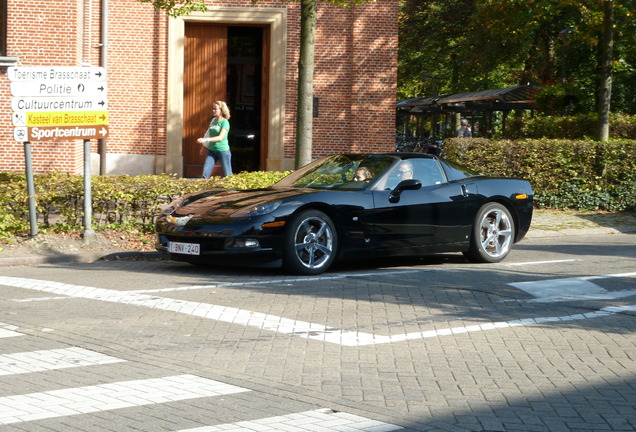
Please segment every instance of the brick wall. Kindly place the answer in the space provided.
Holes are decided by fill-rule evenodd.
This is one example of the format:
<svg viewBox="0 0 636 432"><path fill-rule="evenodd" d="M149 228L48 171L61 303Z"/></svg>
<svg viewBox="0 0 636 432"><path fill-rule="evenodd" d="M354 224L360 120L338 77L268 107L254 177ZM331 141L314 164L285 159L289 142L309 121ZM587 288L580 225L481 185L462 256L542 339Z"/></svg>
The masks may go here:
<svg viewBox="0 0 636 432"><path fill-rule="evenodd" d="M313 152L314 157L346 151L387 151L393 148L395 124L395 99L397 64L397 0L379 0L373 3L347 9L320 3L316 41L315 95L320 99L319 116L314 119ZM109 0L108 89L110 135L108 141L108 153L164 156L166 152L167 30L167 17L149 5L130 0ZM86 60L93 65L100 65L100 0L8 0L8 55L19 57L19 66L76 66ZM209 6L256 7L275 7L288 9L284 154L286 158L294 159L296 115L297 70L300 26L300 5L296 2L263 2L252 5L251 1L228 0L224 1L209 1ZM48 142L32 143L35 172L61 171L82 173L83 147L81 140L54 143ZM0 144L3 150L0 157L0 171L24 171L24 153L22 144L14 141L11 120L9 82L4 71L0 71L0 112ZM97 152L97 143L92 143L92 151Z"/></svg>

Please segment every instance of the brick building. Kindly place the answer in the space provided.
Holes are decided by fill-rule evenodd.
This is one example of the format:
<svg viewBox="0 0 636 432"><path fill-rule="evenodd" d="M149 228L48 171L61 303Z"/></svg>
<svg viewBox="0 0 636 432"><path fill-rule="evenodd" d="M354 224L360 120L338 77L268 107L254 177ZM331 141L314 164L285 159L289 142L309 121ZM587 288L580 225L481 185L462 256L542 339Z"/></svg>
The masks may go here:
<svg viewBox="0 0 636 432"><path fill-rule="evenodd" d="M0 101L0 146L0 171L21 172L25 170L24 145L14 137L8 67L102 65L107 71L109 131L107 141L91 141L92 172L111 174L175 173L188 177L199 177L202 163L196 138L202 136L208 124L213 100L227 100L232 112L230 142L232 148L234 171L293 169L300 23L300 3L294 2L235 0L207 1L209 10L174 19L135 0L3 0L0 9ZM398 0L380 0L348 8L319 3L316 37L315 92L312 152L314 157L341 152L384 151L394 148ZM80 174L83 169L83 140L31 142L35 173L58 171Z"/></svg>

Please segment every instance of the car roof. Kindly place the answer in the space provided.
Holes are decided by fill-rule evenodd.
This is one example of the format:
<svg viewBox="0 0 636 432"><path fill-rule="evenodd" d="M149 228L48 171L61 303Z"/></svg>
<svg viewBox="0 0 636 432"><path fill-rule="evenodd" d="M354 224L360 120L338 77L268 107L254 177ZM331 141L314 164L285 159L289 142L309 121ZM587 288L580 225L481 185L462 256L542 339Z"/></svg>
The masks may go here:
<svg viewBox="0 0 636 432"><path fill-rule="evenodd" d="M438 159L438 157L434 155L425 153L407 152L387 152L383 153L349 153L345 155L350 156L382 156L395 157L401 159L419 158L423 158Z"/></svg>

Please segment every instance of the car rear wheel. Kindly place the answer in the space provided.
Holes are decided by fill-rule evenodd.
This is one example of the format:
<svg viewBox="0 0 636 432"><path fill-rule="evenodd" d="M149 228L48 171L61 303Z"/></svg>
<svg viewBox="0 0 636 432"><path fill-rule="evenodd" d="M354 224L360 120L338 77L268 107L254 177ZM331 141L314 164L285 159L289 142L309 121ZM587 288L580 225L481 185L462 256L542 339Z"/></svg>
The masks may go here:
<svg viewBox="0 0 636 432"><path fill-rule="evenodd" d="M471 236L470 247L465 256L471 260L477 262L487 262L492 263L501 261L507 256L511 249L514 242L514 235L515 231L514 222L508 209L503 205L499 203L488 203L481 207L476 217Z"/></svg>
<svg viewBox="0 0 636 432"><path fill-rule="evenodd" d="M335 259L338 243L337 234L333 223L327 215L317 210L307 210L296 215L289 223L285 238L284 253L284 267L292 273L297 274L312 275L319 274L327 270Z"/></svg>

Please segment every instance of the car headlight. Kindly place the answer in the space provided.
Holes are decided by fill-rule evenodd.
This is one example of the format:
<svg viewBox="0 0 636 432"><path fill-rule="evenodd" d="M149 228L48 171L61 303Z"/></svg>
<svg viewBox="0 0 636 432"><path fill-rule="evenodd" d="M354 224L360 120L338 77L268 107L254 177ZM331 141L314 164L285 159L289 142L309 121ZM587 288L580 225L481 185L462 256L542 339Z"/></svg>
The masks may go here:
<svg viewBox="0 0 636 432"><path fill-rule="evenodd" d="M276 201L276 202L253 206L247 207L237 211L230 216L232 217L250 217L268 214L274 211L279 208L282 203L281 201Z"/></svg>
<svg viewBox="0 0 636 432"><path fill-rule="evenodd" d="M183 227L184 226L193 218L192 214L186 216L180 217L176 217L170 214L166 218L167 221L175 225Z"/></svg>
<svg viewBox="0 0 636 432"><path fill-rule="evenodd" d="M168 206L163 209L162 214L167 215L171 215L175 211L183 204L184 200L184 198L183 197L175 200L171 202Z"/></svg>

